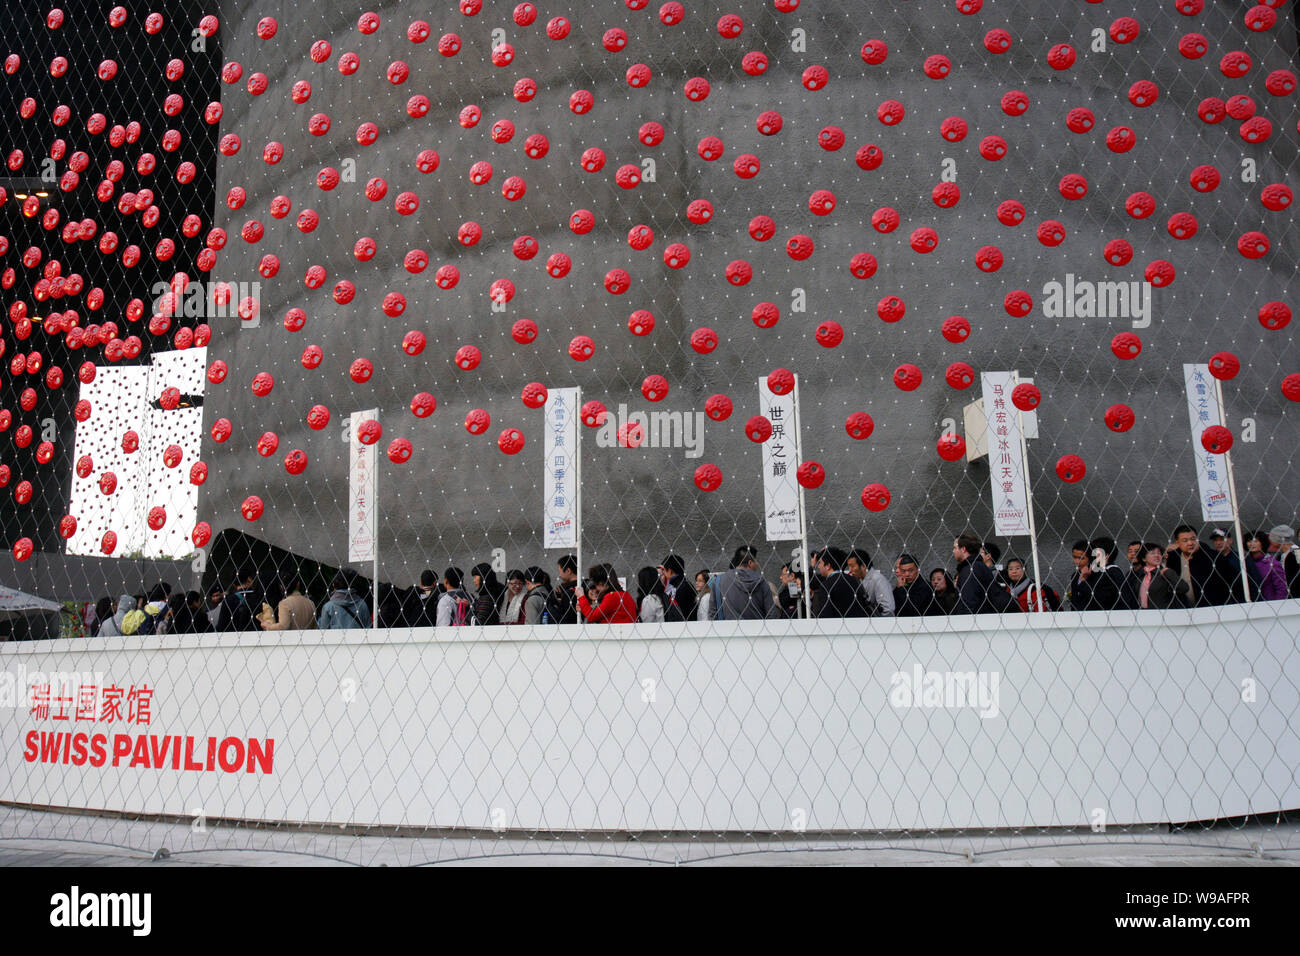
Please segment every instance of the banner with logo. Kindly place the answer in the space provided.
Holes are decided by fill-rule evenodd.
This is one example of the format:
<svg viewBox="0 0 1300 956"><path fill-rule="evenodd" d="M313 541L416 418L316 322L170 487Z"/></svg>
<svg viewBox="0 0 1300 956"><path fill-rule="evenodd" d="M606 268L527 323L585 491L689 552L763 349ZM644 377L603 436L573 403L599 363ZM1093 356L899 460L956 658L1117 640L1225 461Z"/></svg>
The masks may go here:
<svg viewBox="0 0 1300 956"><path fill-rule="evenodd" d="M1196 464L1199 496L1203 522L1232 521L1234 516L1229 490L1227 468L1225 456L1208 452L1201 443L1201 435L1207 427L1223 424L1222 410L1218 401L1218 391L1206 364L1183 364L1192 437L1192 446Z"/></svg>
<svg viewBox="0 0 1300 956"><path fill-rule="evenodd" d="M543 545L544 549L576 548L578 538L577 473L578 457L578 388L573 388L551 389L544 407L544 433L543 450L544 460Z"/></svg>
<svg viewBox="0 0 1300 956"><path fill-rule="evenodd" d="M987 425L987 441L993 511L996 533L1001 536L1030 535L1028 501L1019 414L1011 400L1011 393L1017 383L1016 373L1012 371L981 372L983 404Z"/></svg>
<svg viewBox="0 0 1300 956"><path fill-rule="evenodd" d="M797 454L799 425L794 390L782 396L773 394L765 378L759 380L760 413L771 422L772 435L761 444L765 511L766 540L770 541L801 540L800 501L796 474L799 463Z"/></svg>
<svg viewBox="0 0 1300 956"><path fill-rule="evenodd" d="M358 429L363 422L378 418L378 408L351 413L349 424L350 464L349 469L349 515L348 560L352 562L373 561L376 556L377 523L376 476L376 444L362 444L358 437Z"/></svg>

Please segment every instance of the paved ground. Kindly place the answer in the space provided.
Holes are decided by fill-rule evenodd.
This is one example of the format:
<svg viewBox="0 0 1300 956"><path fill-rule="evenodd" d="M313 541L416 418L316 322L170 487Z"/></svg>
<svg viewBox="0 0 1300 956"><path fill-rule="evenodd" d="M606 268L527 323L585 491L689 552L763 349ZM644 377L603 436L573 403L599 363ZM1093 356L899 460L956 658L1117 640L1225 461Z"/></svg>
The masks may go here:
<svg viewBox="0 0 1300 956"><path fill-rule="evenodd" d="M1138 832L945 835L856 839L818 836L697 838L658 835L633 839L625 834L531 839L510 835L389 836L214 825L198 833L188 825L57 813L0 807L0 866L400 866L423 865L499 866L503 865L590 866L691 865L826 866L865 865L954 866L1300 866L1300 824L1196 827L1171 832L1155 829ZM168 855L153 859L162 848Z"/></svg>

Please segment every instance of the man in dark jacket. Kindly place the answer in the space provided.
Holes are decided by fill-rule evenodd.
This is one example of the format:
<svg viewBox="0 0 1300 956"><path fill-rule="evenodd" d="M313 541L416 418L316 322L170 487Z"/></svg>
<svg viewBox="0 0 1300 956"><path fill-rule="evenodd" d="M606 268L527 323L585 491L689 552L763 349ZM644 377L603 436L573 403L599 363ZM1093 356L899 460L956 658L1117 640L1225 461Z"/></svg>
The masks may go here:
<svg viewBox="0 0 1300 956"><path fill-rule="evenodd" d="M1019 610L1018 606L1007 590L998 584L994 571L980 557L982 542L972 534L964 533L955 539L952 554L957 563L956 581L959 600L951 613L959 614L1000 613L1011 610Z"/></svg>
<svg viewBox="0 0 1300 956"><path fill-rule="evenodd" d="M912 555L906 553L899 556L895 564L894 571L897 584L893 592L896 617L923 616L935 612L932 608L934 601L934 592L927 582L921 579L918 563Z"/></svg>
<svg viewBox="0 0 1300 956"><path fill-rule="evenodd" d="M679 555L669 554L658 569L668 600L664 618L665 622L683 622L696 620L698 597L694 587L684 576L685 563Z"/></svg>
<svg viewBox="0 0 1300 956"><path fill-rule="evenodd" d="M1211 553L1214 565L1214 585L1212 589L1214 593L1224 595L1224 603L1243 603L1245 599L1243 594L1242 567L1233 539L1231 529L1215 528L1211 535ZM1251 581L1251 598L1257 599L1257 581ZM1246 579L1250 580L1250 571L1248 567Z"/></svg>
<svg viewBox="0 0 1300 956"><path fill-rule="evenodd" d="M1112 564L1114 541L1103 537L1090 542L1081 539L1072 545L1072 559L1076 568L1068 587L1066 596L1073 611L1124 609L1136 603L1136 597L1120 569Z"/></svg>
<svg viewBox="0 0 1300 956"><path fill-rule="evenodd" d="M223 631L252 631L260 629L255 619L261 608L262 598L260 593L254 586L255 576L251 569L245 569L239 573L237 588L226 595L221 615L221 623L216 630Z"/></svg>
<svg viewBox="0 0 1300 956"><path fill-rule="evenodd" d="M578 581L576 555L566 555L557 562L558 583L551 591L546 604L546 612L547 624L574 624L578 622L576 587Z"/></svg>
<svg viewBox="0 0 1300 956"><path fill-rule="evenodd" d="M401 620L404 627L432 627L436 625L437 607L441 594L438 583L438 578L434 571L427 569L422 572L418 587L406 592L402 599Z"/></svg>
<svg viewBox="0 0 1300 956"><path fill-rule="evenodd" d="M846 571L847 554L842 548L828 547L817 553L816 571L821 580L822 601L815 612L817 618L852 618L872 616L874 607L858 580Z"/></svg>
<svg viewBox="0 0 1300 956"><path fill-rule="evenodd" d="M1166 553L1166 565L1188 583L1191 591L1190 601L1192 607L1217 606L1227 602L1228 592L1222 577L1215 572L1214 560L1199 540L1195 529L1187 525L1181 525L1173 531L1174 547Z"/></svg>

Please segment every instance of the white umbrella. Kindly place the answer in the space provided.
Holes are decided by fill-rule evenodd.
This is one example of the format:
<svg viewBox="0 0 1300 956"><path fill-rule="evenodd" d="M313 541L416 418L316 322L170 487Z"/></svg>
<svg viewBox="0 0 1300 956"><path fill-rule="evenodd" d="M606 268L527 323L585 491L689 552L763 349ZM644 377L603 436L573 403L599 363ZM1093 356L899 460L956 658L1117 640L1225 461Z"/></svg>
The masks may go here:
<svg viewBox="0 0 1300 956"><path fill-rule="evenodd" d="M0 620L23 614L59 612L63 609L60 604L28 594L6 586L0 585Z"/></svg>

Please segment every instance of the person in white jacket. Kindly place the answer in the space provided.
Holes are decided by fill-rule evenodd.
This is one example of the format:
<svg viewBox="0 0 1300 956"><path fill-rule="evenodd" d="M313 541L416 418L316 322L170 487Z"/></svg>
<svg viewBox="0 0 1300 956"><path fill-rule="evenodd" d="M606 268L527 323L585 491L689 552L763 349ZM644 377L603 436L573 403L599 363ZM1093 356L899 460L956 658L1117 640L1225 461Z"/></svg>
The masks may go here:
<svg viewBox="0 0 1300 956"><path fill-rule="evenodd" d="M894 616L895 610L893 587L881 572L872 568L870 556L864 549L854 548L849 553L847 561L849 574L858 579L860 586L869 599L878 609L873 616Z"/></svg>
<svg viewBox="0 0 1300 956"><path fill-rule="evenodd" d="M711 619L712 594L709 585L711 573L707 570L701 570L695 574L695 587L698 597L696 621L707 621Z"/></svg>

